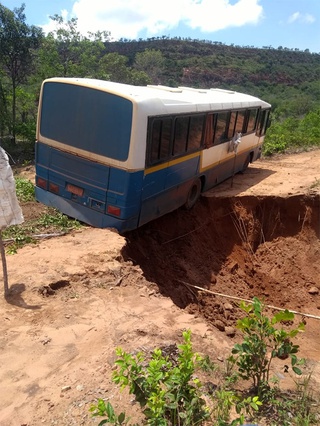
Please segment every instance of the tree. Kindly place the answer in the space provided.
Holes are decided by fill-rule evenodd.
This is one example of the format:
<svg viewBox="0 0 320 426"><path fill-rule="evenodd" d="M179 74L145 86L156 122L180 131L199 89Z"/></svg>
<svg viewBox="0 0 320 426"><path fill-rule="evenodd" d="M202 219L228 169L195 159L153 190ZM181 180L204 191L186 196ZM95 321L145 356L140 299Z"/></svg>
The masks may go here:
<svg viewBox="0 0 320 426"><path fill-rule="evenodd" d="M115 52L106 54L102 57L99 64L100 68L100 73L98 77L103 79L121 83L137 85L144 85L150 83L150 79L147 73L143 71L139 71L128 66L128 58Z"/></svg>
<svg viewBox="0 0 320 426"><path fill-rule="evenodd" d="M78 22L77 18L72 18L66 22L61 15L49 16L56 24L56 29L48 34L47 41L52 43L51 58L57 57L56 68L61 70L59 74L64 77L71 76L82 76L97 77L98 62L103 53L104 47L104 42L108 41L110 37L110 33L106 31L89 32L87 37L80 33L77 26ZM53 53L55 49L56 54Z"/></svg>
<svg viewBox="0 0 320 426"><path fill-rule="evenodd" d="M74 67L79 61L79 57L81 52L79 46L82 37L80 33L77 28L77 18L72 18L65 22L62 16L55 14L54 16L50 16L50 19L56 23L57 27L55 30L48 34L48 37L54 40L56 42L54 44L57 50L58 54L59 62L62 67L62 76L65 77L72 75Z"/></svg>
<svg viewBox="0 0 320 426"><path fill-rule="evenodd" d="M8 111L8 103L6 89L2 81L3 81L3 74L0 68L0 141L3 136L4 136L5 132L5 131L8 127L8 120L9 116Z"/></svg>
<svg viewBox="0 0 320 426"><path fill-rule="evenodd" d="M130 71L128 65L128 59L126 56L120 55L117 53L108 53L103 56L100 60L99 66L100 70L100 77L107 80L111 80L116 82L127 83L129 79L129 75Z"/></svg>
<svg viewBox="0 0 320 426"><path fill-rule="evenodd" d="M94 36L94 39L84 38L80 43L81 51L79 59L80 61L78 73L79 77L99 78L100 68L100 59L103 55L105 48L102 40ZM99 35L99 33L96 34Z"/></svg>
<svg viewBox="0 0 320 426"><path fill-rule="evenodd" d="M30 26L26 24L26 17L24 13L25 7L23 3L20 8L16 8L12 11L0 4L0 62L6 75L9 79L11 83L12 99L12 113L10 129L12 134L12 140L14 144L16 140L16 104L17 100L16 96L17 88L22 84L26 82L27 78L33 70L33 66L34 60L33 51L39 47L43 34L41 28L34 26Z"/></svg>
<svg viewBox="0 0 320 426"><path fill-rule="evenodd" d="M134 66L137 70L145 72L150 78L153 84L159 84L161 79L160 79L164 66L164 58L162 52L158 50L152 49L147 49L143 52L136 53Z"/></svg>
<svg viewBox="0 0 320 426"><path fill-rule="evenodd" d="M61 76L63 75L63 66L60 60L56 42L53 36L50 34L43 39L41 46L37 51L36 60L37 65L34 79L40 82L47 78Z"/></svg>

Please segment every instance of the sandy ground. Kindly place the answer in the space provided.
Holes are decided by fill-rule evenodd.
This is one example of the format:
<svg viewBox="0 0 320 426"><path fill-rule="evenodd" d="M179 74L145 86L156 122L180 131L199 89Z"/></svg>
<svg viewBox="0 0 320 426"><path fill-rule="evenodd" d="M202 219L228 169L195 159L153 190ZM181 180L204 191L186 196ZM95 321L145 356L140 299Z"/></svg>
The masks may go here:
<svg viewBox="0 0 320 426"><path fill-rule="evenodd" d="M297 154L276 156L257 161L250 166L244 175L236 175L233 181L230 179L207 193L207 195L220 196L253 195L254 196L273 196L286 197L301 194L306 194L312 192L319 193L320 165L320 150L314 150L308 152Z"/></svg>
<svg viewBox="0 0 320 426"><path fill-rule="evenodd" d="M228 299L188 289L181 281L198 285L208 290L246 298L263 297L268 304L289 308L320 317L320 242L319 194L320 190L320 150L255 162L246 172L208 192L191 212L179 210L123 237L112 231L86 227L70 235L49 239L23 248L15 255L7 256L10 296L0 299L0 422L1 426L80 425L97 424L88 411L91 404L102 398L110 400L116 408L130 413L134 421L139 421L139 411L131 396L121 392L111 379L116 347L120 346L129 351L150 351L157 347L180 342L183 329L191 329L194 350L211 356L215 362L222 364L239 336L234 328L238 313L237 305ZM306 357L316 384L320 384L320 320L306 317L306 331L299 339L301 355ZM238 223L245 227L246 238L241 237L230 221L230 201ZM32 207L25 205L25 214ZM260 234L257 240L257 220Z"/></svg>

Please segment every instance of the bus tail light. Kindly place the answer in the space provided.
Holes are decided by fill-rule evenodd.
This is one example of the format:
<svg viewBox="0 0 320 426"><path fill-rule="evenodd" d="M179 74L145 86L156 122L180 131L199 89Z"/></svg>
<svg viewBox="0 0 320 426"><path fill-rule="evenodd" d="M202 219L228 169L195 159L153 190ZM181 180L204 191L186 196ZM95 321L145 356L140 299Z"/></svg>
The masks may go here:
<svg viewBox="0 0 320 426"><path fill-rule="evenodd" d="M37 186L42 189L47 190L47 180L44 179L40 177L37 177L36 182Z"/></svg>
<svg viewBox="0 0 320 426"><path fill-rule="evenodd" d="M109 205L108 205L107 209L107 213L111 214L115 216L118 216L118 218L121 214L121 209L118 207L113 206Z"/></svg>
<svg viewBox="0 0 320 426"><path fill-rule="evenodd" d="M66 186L66 190L74 195L81 197L84 195L84 189L80 187L76 186L72 184L68 183Z"/></svg>
<svg viewBox="0 0 320 426"><path fill-rule="evenodd" d="M50 182L49 185L49 191L57 194L59 193L59 186Z"/></svg>

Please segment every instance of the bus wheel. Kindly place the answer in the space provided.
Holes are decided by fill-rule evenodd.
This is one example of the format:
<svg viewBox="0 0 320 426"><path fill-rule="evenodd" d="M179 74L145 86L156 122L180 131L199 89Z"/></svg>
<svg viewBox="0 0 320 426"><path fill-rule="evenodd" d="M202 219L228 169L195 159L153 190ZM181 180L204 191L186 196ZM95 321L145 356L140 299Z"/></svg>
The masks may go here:
<svg viewBox="0 0 320 426"><path fill-rule="evenodd" d="M202 180L198 179L194 181L188 193L187 198L187 199L184 206L185 206L186 209L189 210L195 205L200 196L201 192L201 181Z"/></svg>
<svg viewBox="0 0 320 426"><path fill-rule="evenodd" d="M246 171L250 163L251 159L251 154L248 154L243 164L241 171L242 173Z"/></svg>

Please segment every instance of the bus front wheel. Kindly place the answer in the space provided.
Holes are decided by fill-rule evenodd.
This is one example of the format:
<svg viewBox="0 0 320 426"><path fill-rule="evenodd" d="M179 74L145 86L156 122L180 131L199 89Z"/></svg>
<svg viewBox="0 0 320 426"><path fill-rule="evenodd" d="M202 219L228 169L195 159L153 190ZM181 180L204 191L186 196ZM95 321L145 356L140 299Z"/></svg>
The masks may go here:
<svg viewBox="0 0 320 426"><path fill-rule="evenodd" d="M187 199L184 206L185 206L186 209L189 210L195 205L199 198L201 193L201 181L202 180L198 179L194 181L190 189L189 190L187 197Z"/></svg>

